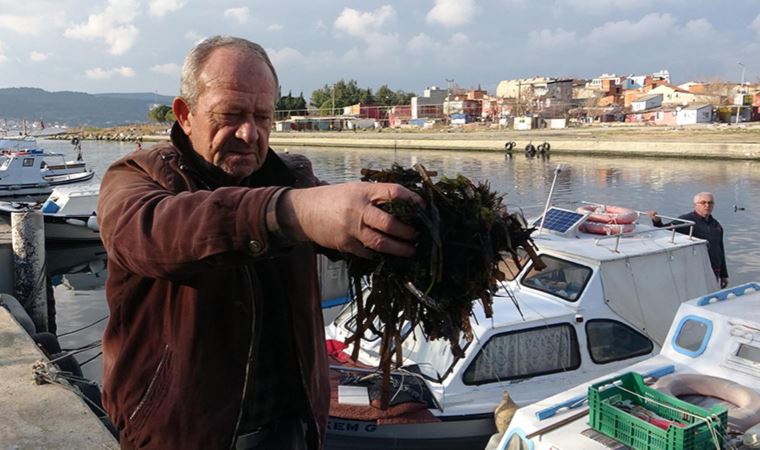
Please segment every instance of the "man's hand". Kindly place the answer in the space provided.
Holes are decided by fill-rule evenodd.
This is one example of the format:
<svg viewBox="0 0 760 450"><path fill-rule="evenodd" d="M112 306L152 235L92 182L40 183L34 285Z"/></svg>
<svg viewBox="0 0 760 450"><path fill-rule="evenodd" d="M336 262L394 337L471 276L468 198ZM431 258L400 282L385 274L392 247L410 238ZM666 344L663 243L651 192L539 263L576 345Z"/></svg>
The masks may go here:
<svg viewBox="0 0 760 450"><path fill-rule="evenodd" d="M423 200L417 195L398 184L353 182L305 189L295 189L285 192L279 200L277 207L277 218L283 232L290 238L297 241L310 240L321 246L367 258L372 257L372 250L399 256L411 256L415 253L413 239L418 235L414 228L403 223L376 206L391 200L408 199L423 206Z"/></svg>
<svg viewBox="0 0 760 450"><path fill-rule="evenodd" d="M658 222L661 220L657 214L657 212L652 210L646 212L647 216L654 222Z"/></svg>
<svg viewBox="0 0 760 450"><path fill-rule="evenodd" d="M720 278L720 288L722 289L727 287L728 285L728 278Z"/></svg>

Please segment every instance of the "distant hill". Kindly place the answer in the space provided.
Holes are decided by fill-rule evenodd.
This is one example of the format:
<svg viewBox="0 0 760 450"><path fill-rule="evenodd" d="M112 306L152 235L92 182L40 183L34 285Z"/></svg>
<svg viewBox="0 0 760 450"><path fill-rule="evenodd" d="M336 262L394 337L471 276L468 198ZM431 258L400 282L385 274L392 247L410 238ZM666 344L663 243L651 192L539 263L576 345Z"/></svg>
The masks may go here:
<svg viewBox="0 0 760 450"><path fill-rule="evenodd" d="M58 123L70 126L96 126L100 127L147 122L147 113L154 103L171 105L173 97L148 93L115 93L93 94L72 91L50 92L37 88L2 88L0 92L0 119L36 121L41 119L47 124Z"/></svg>

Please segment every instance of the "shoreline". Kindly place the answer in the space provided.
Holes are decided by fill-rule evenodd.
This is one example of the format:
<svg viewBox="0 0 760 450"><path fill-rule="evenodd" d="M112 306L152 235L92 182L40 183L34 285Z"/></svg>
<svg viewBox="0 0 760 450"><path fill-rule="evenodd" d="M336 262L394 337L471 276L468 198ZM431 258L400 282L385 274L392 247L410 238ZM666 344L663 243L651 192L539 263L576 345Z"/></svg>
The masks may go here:
<svg viewBox="0 0 760 450"><path fill-rule="evenodd" d="M513 154L523 154L525 146L531 142L535 147L544 142L551 143L551 153L626 157L633 156L660 158L684 158L750 160L760 160L760 126L741 125L737 127L713 126L659 127L595 126L555 130L545 129L526 131L502 130L475 128L449 128L433 130L395 129L348 131L271 132L270 139L271 146L283 148L304 146L319 147L369 149L383 149L505 152L505 142L515 142ZM139 141L147 143L169 140L168 134L157 133L158 128L151 129L130 129L126 132L116 129L106 129L82 134L84 140ZM50 139L71 139L73 134L62 133Z"/></svg>
<svg viewBox="0 0 760 450"><path fill-rule="evenodd" d="M532 142L534 146L546 141L552 145L550 153L615 156L634 156L668 158L688 157L692 158L711 159L760 160L760 142L718 142L666 141L658 139L634 141L627 139L571 139L546 136L523 136L516 139L511 136L475 137L469 138L449 136L437 137L432 136L414 137L399 135L378 137L370 136L350 136L342 137L307 134L294 136L290 133L271 133L270 145L282 147L297 146L419 150L478 151L505 152L505 142L516 141L513 155L523 154L525 146Z"/></svg>

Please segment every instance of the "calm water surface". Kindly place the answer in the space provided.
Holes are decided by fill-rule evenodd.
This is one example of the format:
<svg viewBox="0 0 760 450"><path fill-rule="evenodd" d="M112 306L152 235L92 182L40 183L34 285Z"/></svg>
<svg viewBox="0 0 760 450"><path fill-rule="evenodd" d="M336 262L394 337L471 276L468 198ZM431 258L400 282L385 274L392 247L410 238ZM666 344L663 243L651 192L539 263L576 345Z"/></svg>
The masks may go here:
<svg viewBox="0 0 760 450"><path fill-rule="evenodd" d="M453 176L460 173L478 181L488 181L494 189L505 194L511 209L523 207L527 215L540 209L546 201L557 166L561 167L554 193L553 204L568 205L582 200L625 206L640 210L654 209L664 215L675 216L690 211L693 194L702 191L712 191L716 197L715 216L724 226L727 257L731 285L760 279L760 244L758 240L760 225L760 162L675 159L643 159L552 155L550 159L528 159L519 154L510 159L499 153L477 152L470 153L426 151L331 149L294 147L288 150L306 155L311 159L318 177L334 183L358 180L361 168L387 168L395 161L406 168L418 162L442 175ZM58 249L48 255L61 272L68 271L67 266L75 265L76 274L65 275L55 290L58 312L59 333L79 328L108 314L103 286L106 275L102 261L102 249L87 247L73 250ZM85 161L101 176L110 163L134 149L134 143L83 142ZM96 326L63 338L64 346L75 347L100 339L105 321ZM84 367L86 376L101 380L102 363L99 357ZM73 154L70 143L62 141L43 141L44 148ZM82 354L81 362L96 353ZM734 205L746 210L734 211Z"/></svg>

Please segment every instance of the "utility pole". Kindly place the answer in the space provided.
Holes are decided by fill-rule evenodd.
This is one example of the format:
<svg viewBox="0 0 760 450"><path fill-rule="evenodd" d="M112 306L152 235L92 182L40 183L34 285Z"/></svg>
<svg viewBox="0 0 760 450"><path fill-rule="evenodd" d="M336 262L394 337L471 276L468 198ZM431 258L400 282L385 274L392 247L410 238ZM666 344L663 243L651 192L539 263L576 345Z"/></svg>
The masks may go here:
<svg viewBox="0 0 760 450"><path fill-rule="evenodd" d="M740 60L738 63L742 68L741 77L740 90L739 94L741 95L739 105L737 105L736 122L737 126L739 124L740 114L743 105L744 99L744 88L745 66Z"/></svg>
<svg viewBox="0 0 760 450"><path fill-rule="evenodd" d="M335 84L334 82L332 89L332 101L331 112L330 116L335 116Z"/></svg>

